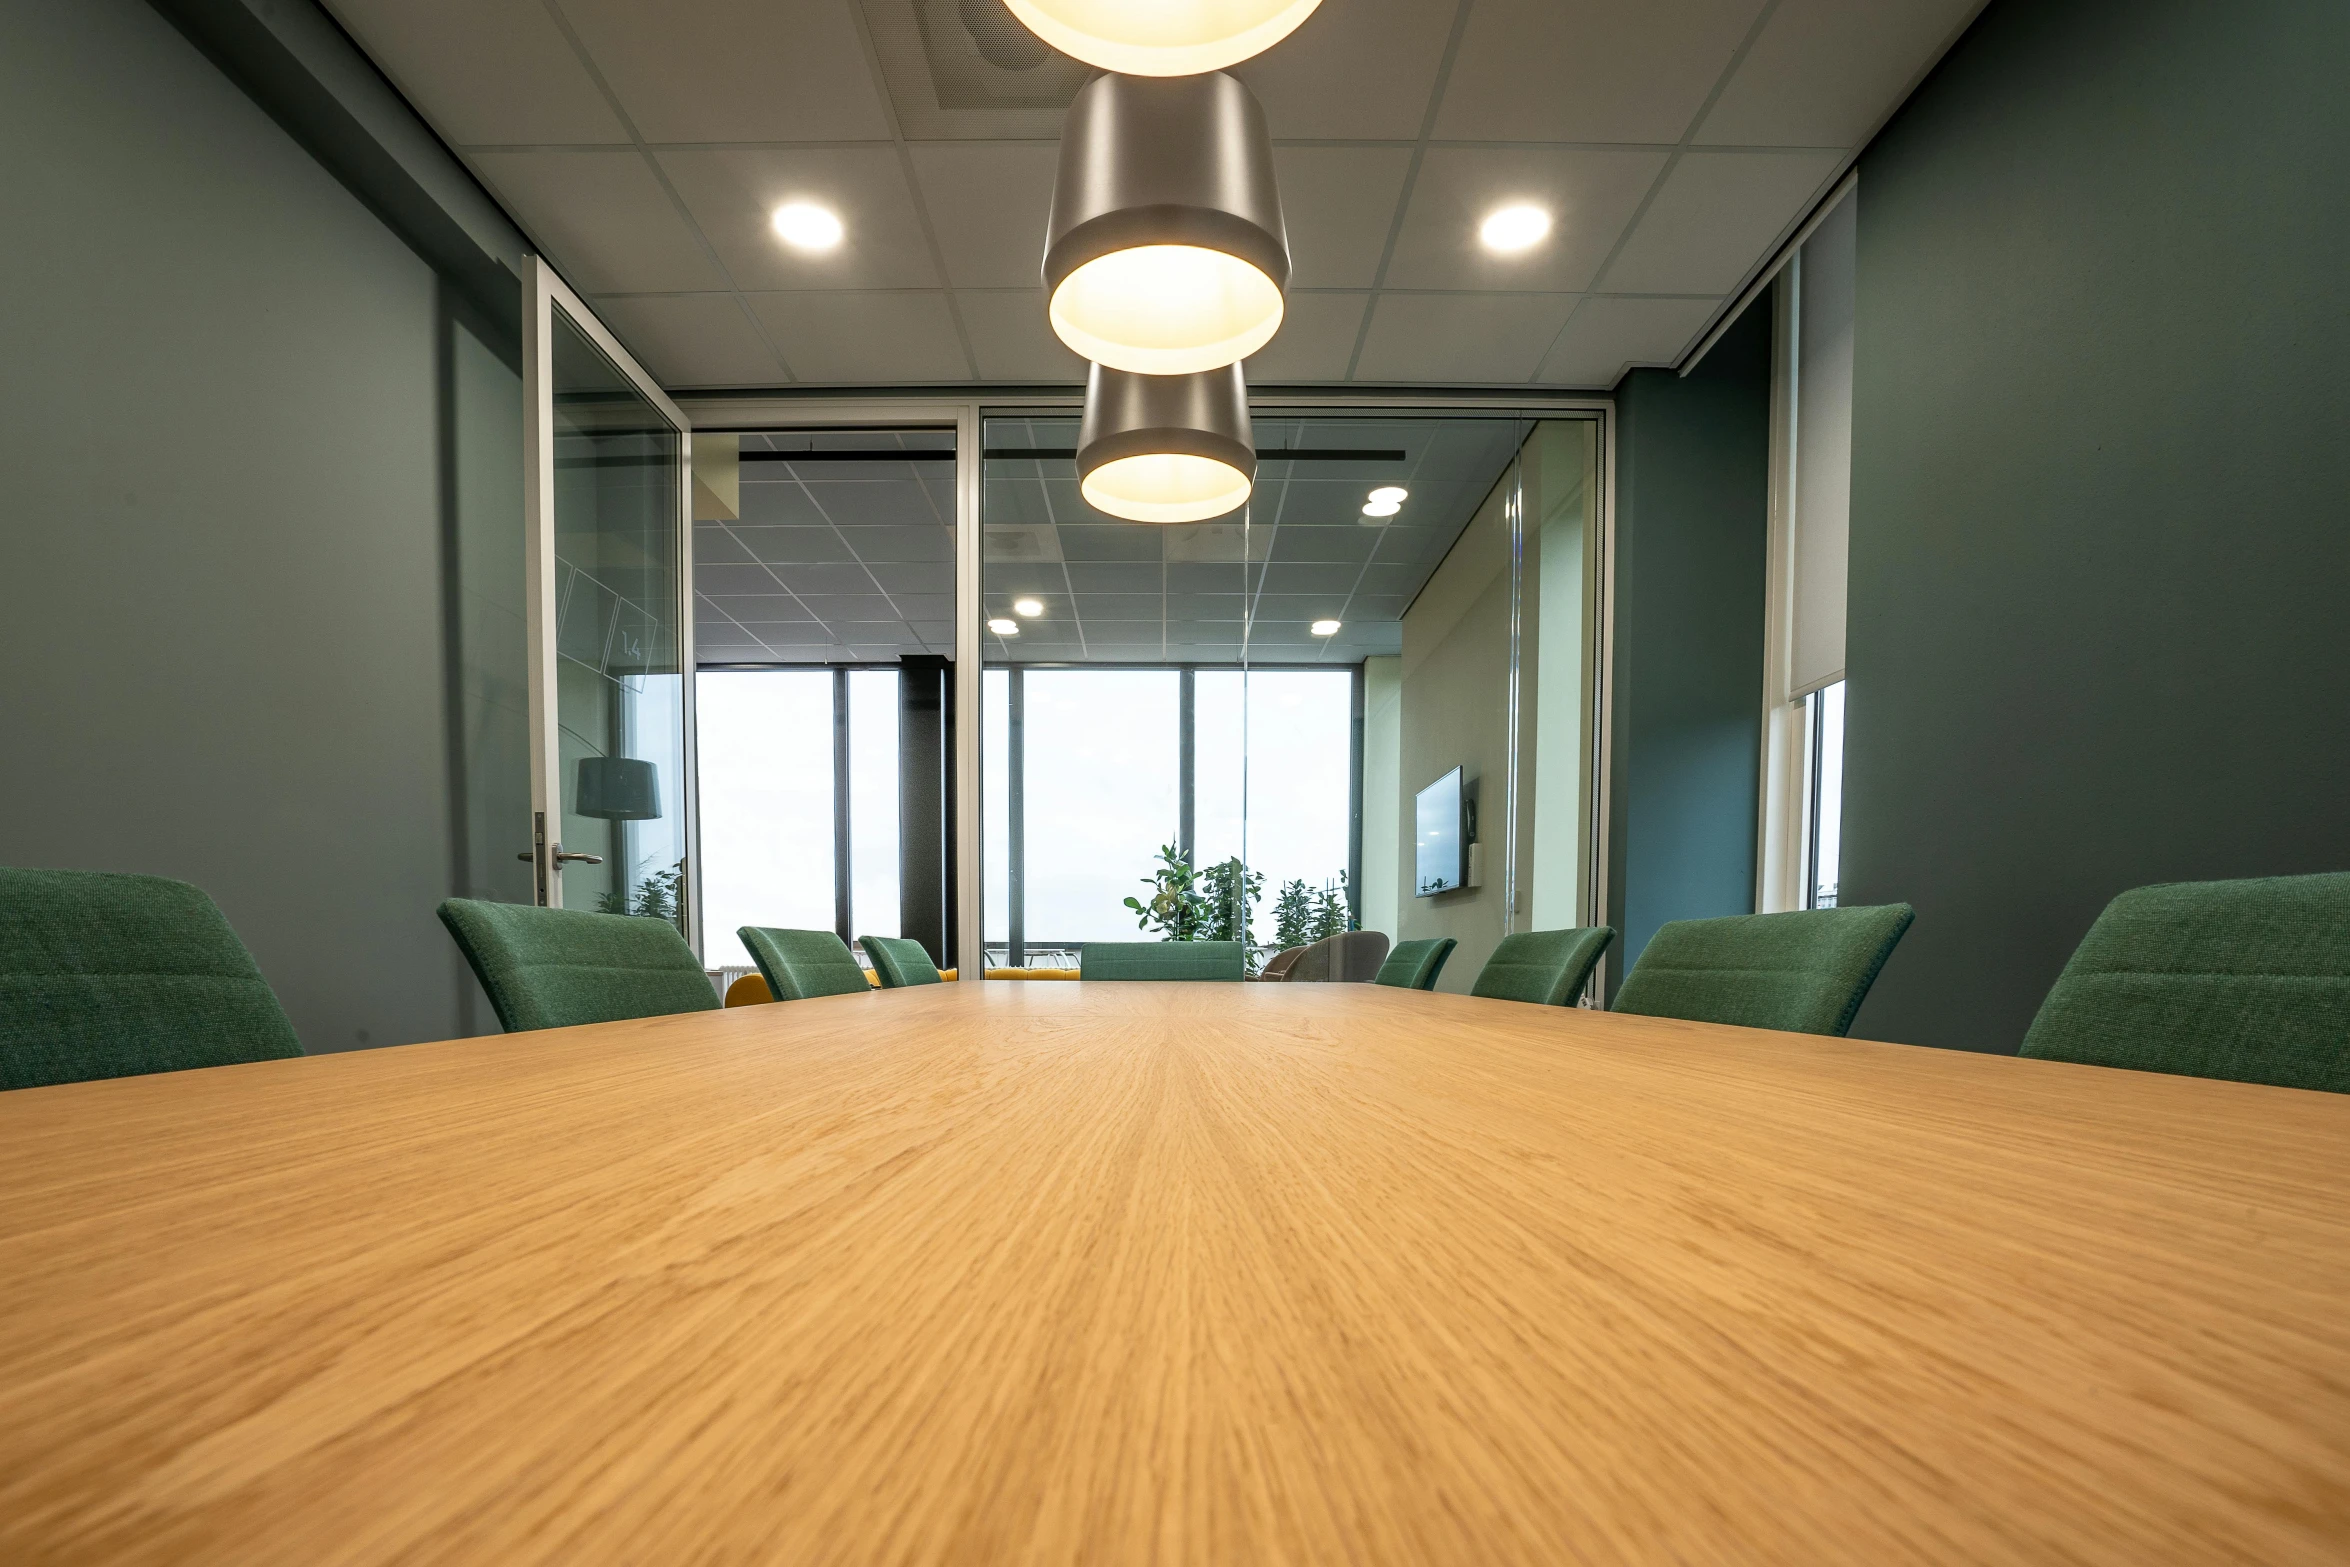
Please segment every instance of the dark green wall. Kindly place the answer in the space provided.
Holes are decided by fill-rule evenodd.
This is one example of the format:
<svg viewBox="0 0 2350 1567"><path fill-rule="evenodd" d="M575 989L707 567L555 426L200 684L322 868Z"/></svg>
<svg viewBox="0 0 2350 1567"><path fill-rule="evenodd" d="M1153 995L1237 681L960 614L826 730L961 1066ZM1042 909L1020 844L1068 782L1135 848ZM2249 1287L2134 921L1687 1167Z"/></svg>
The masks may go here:
<svg viewBox="0 0 2350 1567"><path fill-rule="evenodd" d="M8 677L0 683L0 863L150 872L193 880L223 905L313 1052L440 1037L495 1025L432 910L448 894L527 895L512 854L529 843L527 769L521 755L521 393L510 340L165 20L139 0L0 6L0 343L0 617Z"/></svg>
<svg viewBox="0 0 2350 1567"><path fill-rule="evenodd" d="M1613 984L1664 921L1753 911L1767 540L1770 331L1767 304L1750 309L1686 378L1664 370L1633 370L1615 390L1618 421L1609 895L1610 921L1622 934L1607 971Z"/></svg>
<svg viewBox="0 0 2350 1567"><path fill-rule="evenodd" d="M1919 919L1856 1022L1861 1036L2011 1051L2066 957L2109 897L2139 883L2350 868L2350 95L2350 7L2337 0L2004 0L1990 8L1864 157L1860 184L1844 884L1847 902L1912 901Z"/></svg>

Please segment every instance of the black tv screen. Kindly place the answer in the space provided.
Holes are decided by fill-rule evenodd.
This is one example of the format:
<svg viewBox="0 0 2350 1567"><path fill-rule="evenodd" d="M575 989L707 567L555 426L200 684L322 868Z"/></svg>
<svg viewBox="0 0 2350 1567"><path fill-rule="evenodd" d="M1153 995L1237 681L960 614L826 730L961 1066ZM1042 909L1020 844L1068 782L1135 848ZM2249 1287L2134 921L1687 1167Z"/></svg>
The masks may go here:
<svg viewBox="0 0 2350 1567"><path fill-rule="evenodd" d="M1467 864L1463 772L1457 766L1417 794L1415 812L1416 896L1430 896L1465 886Z"/></svg>

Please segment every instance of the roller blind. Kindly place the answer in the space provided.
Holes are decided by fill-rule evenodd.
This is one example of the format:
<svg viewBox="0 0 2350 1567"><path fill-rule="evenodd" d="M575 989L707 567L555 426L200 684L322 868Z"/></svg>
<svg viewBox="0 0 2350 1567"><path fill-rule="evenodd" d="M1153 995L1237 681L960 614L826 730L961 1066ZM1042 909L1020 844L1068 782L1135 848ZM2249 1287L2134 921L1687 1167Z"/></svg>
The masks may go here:
<svg viewBox="0 0 2350 1567"><path fill-rule="evenodd" d="M1844 677L1851 457L1856 194L1833 209L1803 245L1800 256L1792 533L1792 638L1789 694L1798 696Z"/></svg>

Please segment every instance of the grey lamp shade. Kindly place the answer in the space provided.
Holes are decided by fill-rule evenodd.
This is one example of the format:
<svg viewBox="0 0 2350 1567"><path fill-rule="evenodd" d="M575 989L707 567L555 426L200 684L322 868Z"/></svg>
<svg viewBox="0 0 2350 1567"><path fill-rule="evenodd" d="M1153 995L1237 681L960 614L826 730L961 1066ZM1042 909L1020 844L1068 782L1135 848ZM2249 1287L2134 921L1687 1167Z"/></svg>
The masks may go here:
<svg viewBox="0 0 2350 1567"><path fill-rule="evenodd" d="M1043 266L1051 325L1071 348L1090 360L1141 373L1176 374L1219 368L1244 358L1269 340L1280 324L1290 259L1265 114L1255 97L1235 77L1214 72L1179 77L1099 76L1078 93L1065 121Z"/></svg>
<svg viewBox="0 0 2350 1567"><path fill-rule="evenodd" d="M648 820L662 817L656 764L649 760L621 757L584 757L578 764L575 809L579 815L608 820Z"/></svg>
<svg viewBox="0 0 2350 1567"><path fill-rule="evenodd" d="M1237 362L1217 370L1177 376L1140 375L1096 365L1091 368L1076 456L1082 494L1096 509L1127 520L1158 523L1202 521L1229 514L1249 499L1257 465L1243 369Z"/></svg>

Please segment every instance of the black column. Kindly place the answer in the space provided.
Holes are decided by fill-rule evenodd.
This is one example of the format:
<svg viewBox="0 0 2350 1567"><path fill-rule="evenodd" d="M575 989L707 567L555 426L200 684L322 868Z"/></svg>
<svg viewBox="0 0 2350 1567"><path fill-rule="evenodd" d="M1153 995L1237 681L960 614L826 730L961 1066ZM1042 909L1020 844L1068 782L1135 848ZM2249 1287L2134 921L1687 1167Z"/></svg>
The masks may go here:
<svg viewBox="0 0 2350 1567"><path fill-rule="evenodd" d="M899 691L900 935L919 941L936 964L951 967L950 843L947 761L948 694L951 688L951 663L938 655L909 655L901 658Z"/></svg>

